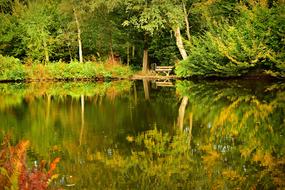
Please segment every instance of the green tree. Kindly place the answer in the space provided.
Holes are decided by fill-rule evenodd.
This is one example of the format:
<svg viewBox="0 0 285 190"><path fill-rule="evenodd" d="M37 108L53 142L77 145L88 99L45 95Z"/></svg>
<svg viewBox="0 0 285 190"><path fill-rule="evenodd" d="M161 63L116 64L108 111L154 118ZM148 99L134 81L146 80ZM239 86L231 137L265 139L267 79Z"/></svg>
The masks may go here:
<svg viewBox="0 0 285 190"><path fill-rule="evenodd" d="M35 60L49 62L50 56L53 52L57 43L59 43L61 34L60 17L56 3L51 1L28 1L27 5L22 4L18 2L15 3L13 15L17 18L17 21L19 25L19 37L21 41L22 47L25 51L26 56Z"/></svg>
<svg viewBox="0 0 285 190"><path fill-rule="evenodd" d="M144 32L144 47L143 70L145 73L148 69L148 44L152 36L159 31L163 29L168 29L173 31L176 39L176 44L183 59L186 59L187 55L184 46L180 30L181 26L183 26L183 17L184 13L183 5L186 6L183 1L154 0L150 1L146 0L138 0L134 1L125 1L127 12L131 15L128 20L123 23L126 26L130 25L134 26L138 30Z"/></svg>
<svg viewBox="0 0 285 190"><path fill-rule="evenodd" d="M244 3L231 3L225 4L228 9L216 9L216 5L206 5L203 9L209 10L203 15L207 23L206 31L201 35L197 35L192 38L193 43L191 47L191 53L187 60L181 62L177 68L177 74L184 77L196 75L205 76L241 76L246 74L255 72L262 73L268 73L274 76L284 76L284 25L280 24L285 21L284 12L284 4L280 4L276 6L269 7L270 4L266 1L246 4ZM231 11L235 12L230 14Z"/></svg>

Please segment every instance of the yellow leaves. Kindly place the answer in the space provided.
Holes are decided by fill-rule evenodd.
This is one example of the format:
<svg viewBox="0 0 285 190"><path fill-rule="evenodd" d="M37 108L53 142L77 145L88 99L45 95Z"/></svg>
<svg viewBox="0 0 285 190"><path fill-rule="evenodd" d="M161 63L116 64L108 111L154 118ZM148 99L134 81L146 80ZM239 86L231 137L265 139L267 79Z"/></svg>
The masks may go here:
<svg viewBox="0 0 285 190"><path fill-rule="evenodd" d="M230 132L232 137L237 137L239 135L239 131L234 128L232 128Z"/></svg>
<svg viewBox="0 0 285 190"><path fill-rule="evenodd" d="M90 154L88 157L89 161L91 161L95 160L100 161L113 168L121 168L125 166L126 166L127 162L126 161L117 151L113 150L113 153L111 157L109 158L105 156L102 152L97 152L94 154Z"/></svg>
<svg viewBox="0 0 285 190"><path fill-rule="evenodd" d="M90 157L91 158L89 159L94 160L95 157L96 160L103 161L104 161L104 157L101 152L96 152L95 156L94 158L91 154Z"/></svg>
<svg viewBox="0 0 285 190"><path fill-rule="evenodd" d="M214 122L214 126L220 126L224 125L226 121L230 122L231 124L236 125L238 122L238 117L235 113L235 108L238 107L239 103L243 100L239 98L238 99L234 101L234 102L230 104L230 106L223 108L223 109L220 114L219 117L216 118ZM216 128L212 128L211 132L214 132L212 131Z"/></svg>
<svg viewBox="0 0 285 190"><path fill-rule="evenodd" d="M240 149L241 156L245 158L248 158L251 154L254 149L255 148L249 147L244 147Z"/></svg>
<svg viewBox="0 0 285 190"><path fill-rule="evenodd" d="M220 154L216 151L213 150L207 153L209 154L205 156L203 156L203 161L207 163L207 164L215 162L219 160L220 156Z"/></svg>
<svg viewBox="0 0 285 190"><path fill-rule="evenodd" d="M211 176L214 170L214 168L220 160L220 156L221 157L219 153L215 150L214 151L212 147L209 143L209 145L202 146L201 149L202 150L206 152L205 156L202 156L204 166L207 171L208 175Z"/></svg>
<svg viewBox="0 0 285 190"><path fill-rule="evenodd" d="M225 170L222 172L223 177L224 177L230 180L235 181L244 181L246 178L242 176L236 171L229 169Z"/></svg>
<svg viewBox="0 0 285 190"><path fill-rule="evenodd" d="M263 166L270 167L270 168L274 167L276 163L275 164L274 159L271 154L267 152L263 152L260 150L258 150L253 156L253 161L258 162Z"/></svg>
<svg viewBox="0 0 285 190"><path fill-rule="evenodd" d="M128 142L133 142L134 141L134 137L133 136L129 136L129 134L126 139L127 139Z"/></svg>
<svg viewBox="0 0 285 190"><path fill-rule="evenodd" d="M251 6L256 7L256 6L260 6L264 8L268 7L268 0L249 0L248 2Z"/></svg>

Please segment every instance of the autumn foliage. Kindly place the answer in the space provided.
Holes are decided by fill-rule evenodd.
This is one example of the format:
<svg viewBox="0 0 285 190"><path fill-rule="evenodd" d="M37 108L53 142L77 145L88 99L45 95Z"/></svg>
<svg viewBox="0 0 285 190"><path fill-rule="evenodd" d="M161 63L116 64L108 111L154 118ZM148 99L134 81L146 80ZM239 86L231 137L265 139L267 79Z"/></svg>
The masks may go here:
<svg viewBox="0 0 285 190"><path fill-rule="evenodd" d="M15 146L10 145L9 138L5 138L1 145L0 158L0 190L9 188L10 189L33 190L42 190L47 189L51 181L54 177L53 173L56 167L56 166L60 159L56 158L53 162L49 164L49 167L47 167L48 164L44 161L41 162L40 166L36 166L29 168L27 165L26 152L29 145L29 141L24 140L20 142Z"/></svg>

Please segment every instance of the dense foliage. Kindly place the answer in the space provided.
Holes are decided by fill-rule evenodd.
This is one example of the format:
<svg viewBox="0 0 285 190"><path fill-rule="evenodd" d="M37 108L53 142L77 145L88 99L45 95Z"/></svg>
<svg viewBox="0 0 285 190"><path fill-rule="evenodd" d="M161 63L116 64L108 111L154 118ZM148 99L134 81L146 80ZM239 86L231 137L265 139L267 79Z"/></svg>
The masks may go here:
<svg viewBox="0 0 285 190"><path fill-rule="evenodd" d="M188 58L180 63L177 67L177 74L184 77L196 75L201 76L240 76L246 74L251 74L258 75L266 73L275 76L284 76L285 68L284 62L285 58L284 44L285 28L284 29L285 18L284 5L274 6L269 8L267 4L263 6L259 3L249 6L242 4L235 4L232 10L236 15L232 16L220 16L217 18L208 18L208 27L202 35L197 35L192 38L191 51Z"/></svg>
<svg viewBox="0 0 285 190"><path fill-rule="evenodd" d="M243 1L209 0L135 0L131 1L117 0L113 1L109 0L76 1L61 0L35 1L31 0L21 1L4 0L0 2L0 54L5 57L14 57L20 59L23 64L56 62L91 61L99 62L109 60L123 63L136 67L141 67L143 61L143 67L147 70L152 62L161 65L177 65L176 71L178 76L185 77L197 75L202 76L240 76L246 74L268 74L279 77L284 77L284 30L285 15L284 1L278 0L269 0ZM12 79L20 78L24 76L17 67L15 73L4 73ZM177 64L181 59L185 60ZM7 64L1 61L1 64Z"/></svg>

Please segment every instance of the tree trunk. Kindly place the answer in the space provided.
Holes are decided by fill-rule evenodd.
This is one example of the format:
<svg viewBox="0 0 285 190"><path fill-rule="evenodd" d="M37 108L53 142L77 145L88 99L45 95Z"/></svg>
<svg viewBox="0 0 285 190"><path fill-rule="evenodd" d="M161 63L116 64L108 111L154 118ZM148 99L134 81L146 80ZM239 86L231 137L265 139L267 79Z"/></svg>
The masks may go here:
<svg viewBox="0 0 285 190"><path fill-rule="evenodd" d="M149 69L148 54L148 44L149 36L146 32L144 35L144 44L143 59L143 73L147 73Z"/></svg>
<svg viewBox="0 0 285 190"><path fill-rule="evenodd" d="M187 10L186 7L185 2L182 2L183 9L185 22L186 28L186 34L189 41L191 42L190 27L189 23Z"/></svg>
<svg viewBox="0 0 285 190"><path fill-rule="evenodd" d="M148 49L144 49L143 56L143 73L147 73L149 69L148 64Z"/></svg>
<svg viewBox="0 0 285 190"><path fill-rule="evenodd" d="M83 57L82 48L81 33L80 25L76 12L75 8L73 9L74 11L74 15L77 28L77 33L78 43L79 55L79 59L80 63L83 63Z"/></svg>
<svg viewBox="0 0 285 190"><path fill-rule="evenodd" d="M128 41L127 46L127 64L129 67L130 61L130 45Z"/></svg>
<svg viewBox="0 0 285 190"><path fill-rule="evenodd" d="M180 130L183 131L184 118L186 107L188 103L188 97L186 96L185 95L182 99L179 109L177 124Z"/></svg>
<svg viewBox="0 0 285 190"><path fill-rule="evenodd" d="M133 45L132 48L132 58L136 57L135 56L135 45Z"/></svg>
<svg viewBox="0 0 285 190"><path fill-rule="evenodd" d="M188 97L186 96L185 95L182 99L181 103L179 108L178 121L177 123L179 128L181 131L183 130L184 118L186 108L188 101ZM181 35L179 26L178 26L174 29L176 40L176 44L178 48L183 59L184 61L187 58L187 54L183 44L182 37Z"/></svg>
<svg viewBox="0 0 285 190"><path fill-rule="evenodd" d="M182 37L180 31L180 27L178 26L174 28L174 31L176 40L176 44L183 59L184 61L187 57L187 54L183 44Z"/></svg>

